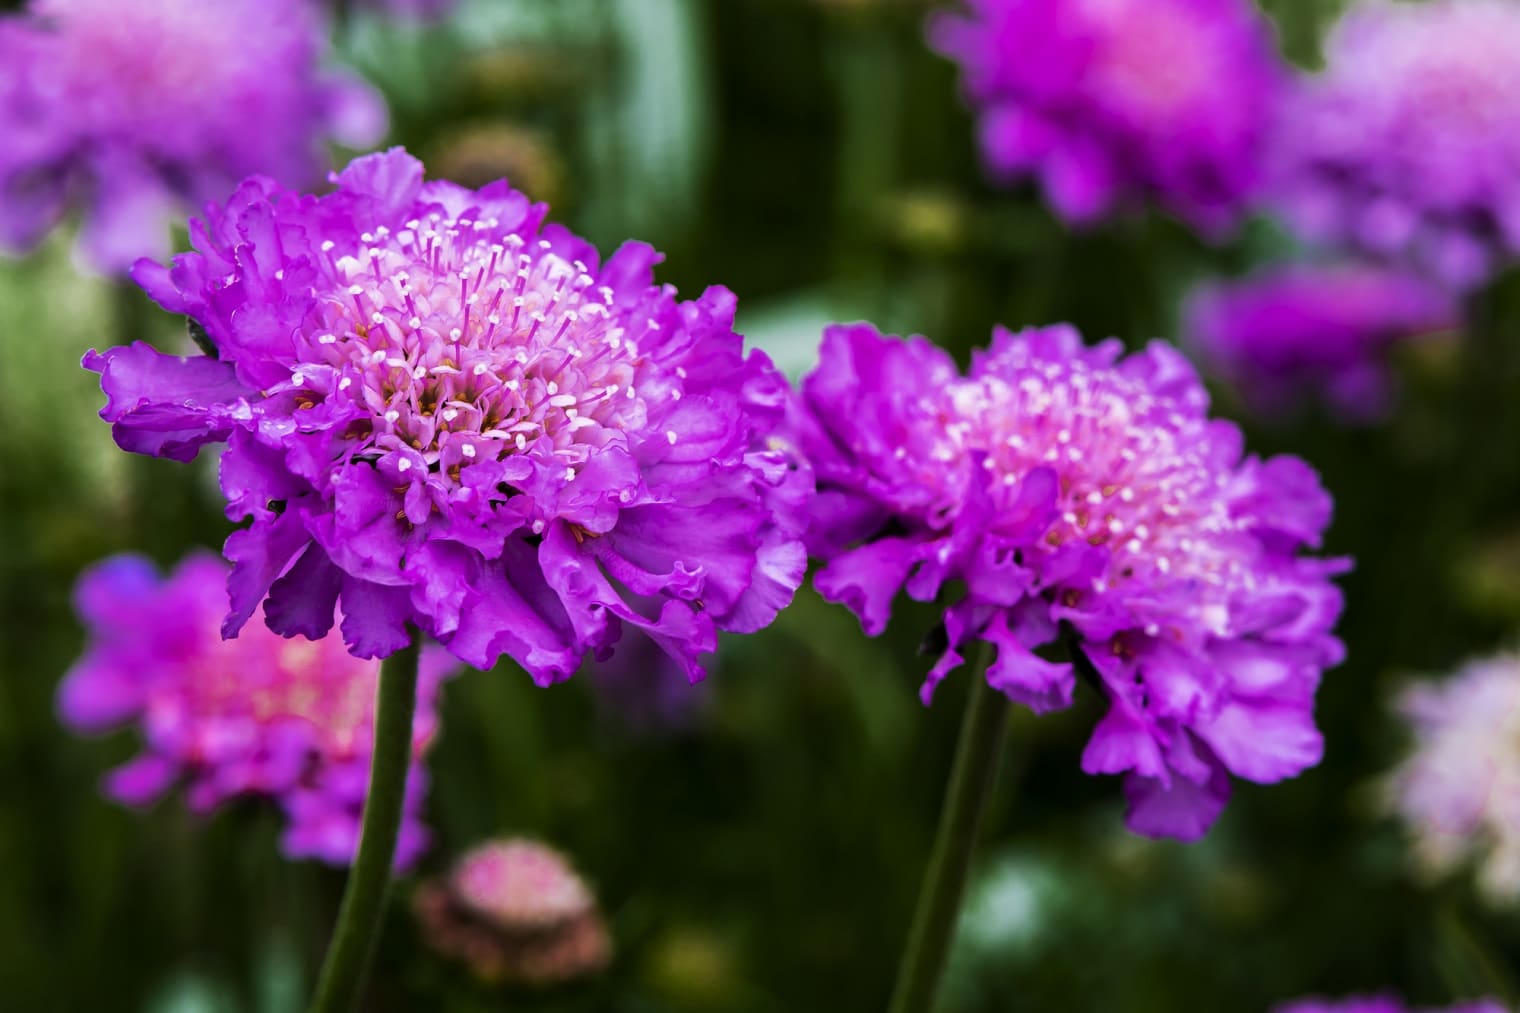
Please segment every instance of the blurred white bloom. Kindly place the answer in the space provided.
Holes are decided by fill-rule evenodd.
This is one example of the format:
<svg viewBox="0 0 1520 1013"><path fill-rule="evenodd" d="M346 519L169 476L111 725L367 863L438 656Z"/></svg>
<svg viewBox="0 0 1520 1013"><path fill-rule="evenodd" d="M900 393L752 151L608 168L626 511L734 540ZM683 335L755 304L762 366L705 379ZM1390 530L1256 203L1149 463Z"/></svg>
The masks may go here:
<svg viewBox="0 0 1520 1013"><path fill-rule="evenodd" d="M1440 874L1469 859L1476 863L1479 885L1494 901L1520 900L1520 655L1508 654L1468 663L1447 681L1410 686L1401 696L1398 707L1412 727L1415 750L1393 774L1390 783L1390 804L1413 832L1416 858L1427 871Z"/></svg>

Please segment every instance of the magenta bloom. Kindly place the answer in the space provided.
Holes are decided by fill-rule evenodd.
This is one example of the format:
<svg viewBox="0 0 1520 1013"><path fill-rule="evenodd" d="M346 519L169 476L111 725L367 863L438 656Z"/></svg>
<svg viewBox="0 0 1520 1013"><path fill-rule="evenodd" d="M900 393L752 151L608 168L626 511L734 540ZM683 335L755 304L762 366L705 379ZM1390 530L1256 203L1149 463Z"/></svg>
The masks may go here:
<svg viewBox="0 0 1520 1013"><path fill-rule="evenodd" d="M1342 599L1328 578L1347 563L1300 556L1301 547L1318 545L1332 508L1313 471L1300 458L1244 459L1237 427L1208 419L1206 395L1187 360L1161 342L1126 358L1115 339L1090 348L1066 325L1013 333L1000 329L962 377L949 355L923 338L887 339L867 324L828 329L818 368L804 380L799 427L819 488L809 548L826 563L814 580L819 593L854 610L870 636L884 630L896 591L931 602L954 580L966 589L943 613L947 647L923 685L924 700L978 639L997 650L986 676L993 687L1040 713L1070 706L1075 686L1073 666L1032 653L1059 640L1063 626L1090 661L1110 705L1081 760L1087 773L1126 773L1130 828L1145 834L1197 839L1215 819L1230 792L1228 774L1264 783L1290 777L1319 762L1322 743L1311 714L1321 670L1340 661L1343 648L1331 633Z"/></svg>
<svg viewBox="0 0 1520 1013"><path fill-rule="evenodd" d="M596 250L558 226L539 228L546 210L500 182L474 192L446 182L422 183L423 166L399 149L357 160L338 176L336 192L311 198L253 178L191 228L197 252L178 256L171 270L141 262L134 276L160 304L203 325L214 356L177 358L139 344L85 357L109 397L103 413L124 449L186 461L205 443L227 442L220 473L231 519L252 521L228 539L231 610L223 631L233 636L261 603L271 629L318 639L330 629L341 601L343 638L361 658L390 654L406 642L414 622L474 667L488 668L506 653L543 683L567 677L589 650L604 659L626 625L654 638L696 680L720 629L747 632L767 626L801 581L806 562L801 535L812 490L811 474L770 437L784 417L789 388L762 352L746 355L733 326L734 296L718 286L689 303L650 279L659 254L643 243L627 243L599 267Z"/></svg>
<svg viewBox="0 0 1520 1013"><path fill-rule="evenodd" d="M1410 686L1402 695L1398 706L1414 735L1413 749L1391 778L1391 805L1413 834L1416 856L1425 870L1440 875L1471 859L1476 865L1480 887L1498 903L1520 900L1520 656L1510 654L1470 662L1449 679Z"/></svg>
<svg viewBox="0 0 1520 1013"><path fill-rule="evenodd" d="M1312 392L1321 394L1344 416L1363 420L1382 414L1391 399L1386 354L1390 346L1407 339L1457 326L1458 309L1449 293L1409 273L1350 263L1331 266L1302 264L1270 269L1241 281L1207 286L1193 293L1186 309L1187 331L1203 357L1262 413L1279 414Z"/></svg>
<svg viewBox="0 0 1520 1013"><path fill-rule="evenodd" d="M1327 41L1327 69L1307 79L1293 103L1290 130L1283 131L1278 203L1308 238L1409 262L1459 288L1479 284L1504 259L1520 253L1520 60L1520 8L1507 0L1440 0L1417 4L1378 2L1363 2L1346 15Z"/></svg>
<svg viewBox="0 0 1520 1013"><path fill-rule="evenodd" d="M1418 1013L1400 1000L1386 995L1351 997L1339 1000L1330 1000L1315 998L1297 1000L1275 1008L1273 1013ZM1489 999L1462 1003L1442 1010L1426 1009L1419 1013L1507 1013L1505 1007L1496 1000Z"/></svg>
<svg viewBox="0 0 1520 1013"><path fill-rule="evenodd" d="M1037 178L1056 212L1069 223L1088 224L1111 213L1116 206L1150 199L1207 233L1219 233L1233 224L1256 183L1261 151L1284 79L1269 23L1245 0L966 0L966 14L938 16L930 25L931 44L963 67L965 93L980 115L981 152L991 172L1001 179Z"/></svg>
<svg viewBox="0 0 1520 1013"><path fill-rule="evenodd" d="M357 80L326 71L319 64L327 46L316 7L308 0L33 0L25 14L0 17L0 192L0 250L23 252L37 243L73 205L82 211L81 254L97 271L124 272L140 255L167 256L171 221L186 208L225 196L240 179L256 172L295 182L313 180L328 164L323 144L330 138L359 147L371 144L383 133L385 114L380 98Z"/></svg>
<svg viewBox="0 0 1520 1013"><path fill-rule="evenodd" d="M76 731L95 733L135 724L141 729L145 752L107 776L104 791L112 799L131 806L149 805L177 783L184 783L190 809L204 814L237 797L260 795L276 798L287 816L281 847L292 858L312 857L334 864L349 864L357 846L374 734L374 705L379 663L354 658L335 640L289 641L257 626L234 640L223 640L217 630L226 607L227 564L207 553L186 558L166 580L141 556L116 556L86 571L76 587L76 606L90 636L90 646L59 686L58 705L64 723ZM413 757L396 860L398 867L410 865L427 846L428 834L420 815L427 778L420 762L436 730L435 699L452 660L434 648L422 655L413 738Z"/></svg>

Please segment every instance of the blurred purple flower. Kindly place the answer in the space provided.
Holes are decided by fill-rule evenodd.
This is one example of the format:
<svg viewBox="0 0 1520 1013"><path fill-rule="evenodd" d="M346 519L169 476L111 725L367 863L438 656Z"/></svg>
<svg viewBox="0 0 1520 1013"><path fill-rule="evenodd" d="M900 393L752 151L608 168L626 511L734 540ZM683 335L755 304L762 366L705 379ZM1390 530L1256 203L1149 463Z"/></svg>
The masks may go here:
<svg viewBox="0 0 1520 1013"><path fill-rule="evenodd" d="M1416 856L1428 871L1440 874L1471 858L1478 864L1480 886L1498 902L1520 899L1520 656L1512 654L1470 662L1448 680L1412 686L1403 695L1398 706L1415 737L1412 752L1391 777L1391 805L1414 834Z"/></svg>
<svg viewBox="0 0 1520 1013"><path fill-rule="evenodd" d="M60 684L57 703L63 722L77 732L96 733L134 724L140 728L146 751L106 777L104 791L112 799L132 807L150 804L181 781L191 810L201 814L242 795L264 795L278 800L287 818L280 846L290 858L315 858L333 864L349 864L357 846L371 750L378 663L354 658L335 640L289 641L257 626L235 640L223 640L217 630L226 606L227 564L212 555L188 557L165 579L141 556L116 556L84 572L76 588L76 607L89 632L89 648ZM435 698L453 661L436 647L423 654L404 817L396 857L397 867L410 866L428 845L428 834L420 815L427 779L420 761L436 731Z"/></svg>
<svg viewBox="0 0 1520 1013"><path fill-rule="evenodd" d="M620 648L609 660L589 662L586 670L594 691L597 709L618 726L639 735L678 731L697 724L711 697L706 684L693 685L685 676L679 664L648 638L640 638Z"/></svg>
<svg viewBox="0 0 1520 1013"><path fill-rule="evenodd" d="M1386 995L1350 997L1338 1000L1330 1000L1317 998L1301 999L1275 1007L1274 1013L1417 1013L1398 999ZM1496 1000L1478 1000L1462 1003L1442 1010L1426 1009L1418 1013L1507 1013L1505 1007Z"/></svg>
<svg viewBox="0 0 1520 1013"><path fill-rule="evenodd" d="M1285 78L1268 21L1246 0L966 0L966 14L940 14L930 22L931 45L963 66L965 94L980 116L981 150L991 173L1004 180L1037 177L1057 214L1070 223L1087 225L1111 213L1119 205L1151 199L1207 234L1217 235L1232 227L1256 184L1260 158Z"/></svg>
<svg viewBox="0 0 1520 1013"><path fill-rule="evenodd" d="M1196 839L1213 823L1229 794L1229 774L1269 784L1317 764L1323 747L1311 713L1321 671L1342 659L1342 644L1330 633L1343 601L1329 577L1348 568L1346 561L1301 557L1300 548L1318 546L1332 503L1308 465L1296 457L1242 458L1241 434L1231 423L1209 420L1206 395L1187 360L1160 341L1125 359L1115 339L1088 349L1070 326L997 333L963 377L947 353L921 338L890 340L865 323L828 329L818 368L804 380L797 429L819 479L810 550L826 563L814 580L820 594L855 611L870 636L884 630L897 589L930 602L953 580L966 589L944 612L945 649L921 690L924 702L975 639L997 648L986 676L992 686L1039 713L1069 707L1075 686L1074 666L1032 653L1056 642L1065 623L1091 663L1110 705L1082 756L1087 773L1126 773L1130 828L1142 834Z"/></svg>
<svg viewBox="0 0 1520 1013"><path fill-rule="evenodd" d="M35 0L23 14L0 17L0 210L0 250L17 253L31 249L74 205L82 209L81 260L97 271L122 274L139 256L167 256L171 221L188 207L221 197L248 174L262 173L293 182L311 181L328 165L323 146L328 139L365 147L383 135L386 115L382 100L358 79L325 70L318 64L327 47L319 19L308 0Z"/></svg>
<svg viewBox="0 0 1520 1013"><path fill-rule="evenodd" d="M474 667L486 669L506 653L543 685L569 676L589 651L604 660L627 625L653 638L695 681L720 629L749 633L768 624L793 595L807 565L801 537L812 492L811 472L771 437L784 417L790 389L762 352L746 354L733 326L735 297L720 286L687 303L650 277L659 255L644 243L628 242L600 267L595 249L559 226L540 227L546 211L500 181L475 192L447 182L423 183L423 165L398 149L352 162L326 197L303 196L256 177L190 227L198 252L177 256L171 269L142 261L133 275L160 304L203 325L215 357L173 358L140 343L86 356L86 367L100 372L117 443L127 450L188 461L206 443L227 442L220 473L230 518L253 522L228 538L231 610L223 631L233 636L262 602L267 623L283 635L325 636L341 601L343 637L359 657L387 656L405 643L414 622Z"/></svg>
<svg viewBox="0 0 1520 1013"><path fill-rule="evenodd" d="M1327 69L1306 79L1291 103L1290 128L1281 133L1275 201L1306 238L1411 263L1457 289L1479 285L1504 259L1520 253L1520 59L1520 7L1506 0L1441 0L1413 5L1372 0L1348 12L1327 41Z"/></svg>
<svg viewBox="0 0 1520 1013"><path fill-rule="evenodd" d="M1207 285L1192 294L1185 309L1186 329L1205 361L1240 390L1254 408L1265 414L1281 414L1312 392L1324 395L1341 414L1352 419L1371 419L1383 413L1391 401L1385 357L1389 347L1400 341L1457 326L1459 313L1451 295L1411 274L1367 265L1349 263L1336 265L1296 264L1269 269L1240 281Z"/></svg>

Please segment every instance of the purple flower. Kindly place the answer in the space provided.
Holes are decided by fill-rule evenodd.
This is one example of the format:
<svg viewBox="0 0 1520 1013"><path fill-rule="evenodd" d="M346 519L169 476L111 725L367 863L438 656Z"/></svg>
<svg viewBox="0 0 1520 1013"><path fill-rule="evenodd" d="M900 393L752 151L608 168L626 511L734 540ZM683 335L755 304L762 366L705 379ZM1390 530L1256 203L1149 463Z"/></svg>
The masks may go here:
<svg viewBox="0 0 1520 1013"><path fill-rule="evenodd" d="M1301 999L1276 1007L1273 1013L1415 1013L1398 998L1384 995L1352 997L1339 1000L1330 1000L1317 998ZM1505 1007L1496 1000L1489 999L1462 1003L1439 1011L1431 1008L1422 1013L1506 1013Z"/></svg>
<svg viewBox="0 0 1520 1013"><path fill-rule="evenodd" d="M966 0L966 14L938 16L930 23L930 43L963 66L965 93L979 112L982 155L992 173L1003 180L1037 177L1056 212L1069 223L1088 224L1110 214L1117 205L1152 199L1206 233L1217 234L1232 226L1256 183L1261 152L1284 79L1269 23L1245 0Z"/></svg>
<svg viewBox="0 0 1520 1013"><path fill-rule="evenodd" d="M812 491L811 473L772 437L784 418L790 389L762 352L747 355L732 326L736 298L720 286L687 303L650 279L659 254L643 243L627 243L600 267L595 249L558 226L540 228L546 209L500 182L474 192L446 182L422 183L422 164L398 149L358 159L336 177L337 191L314 198L253 178L190 227L197 252L176 257L172 269L140 262L133 275L160 304L203 325L214 356L177 358L139 344L85 357L87 367L100 372L117 443L128 450L187 461L206 443L227 442L219 472L230 518L252 522L229 537L224 552L234 562L225 635L234 635L262 602L267 623L282 635L324 636L341 602L343 637L360 658L387 655L405 643L414 622L474 667L488 668L506 653L544 685L572 674L588 651L604 660L626 626L652 638L696 680L720 629L749 633L768 624L797 588L807 564L801 536Z"/></svg>
<svg viewBox="0 0 1520 1013"><path fill-rule="evenodd" d="M1444 290L1405 272L1351 263L1328 266L1300 264L1269 269L1242 281L1205 286L1193 294L1186 308L1187 330L1203 357L1262 413L1279 415L1311 391L1324 395L1344 416L1363 420L1376 417L1389 406L1390 384L1384 359L1388 348L1399 341L1456 326L1458 312L1454 301Z"/></svg>
<svg viewBox="0 0 1520 1013"><path fill-rule="evenodd" d="M1347 14L1328 39L1326 70L1307 79L1292 102L1291 129L1281 133L1276 201L1307 238L1411 263L1460 289L1481 283L1502 259L1520 253L1520 60L1520 8L1506 0L1436 0L1419 4L1364 2Z"/></svg>
<svg viewBox="0 0 1520 1013"><path fill-rule="evenodd" d="M219 198L250 173L263 173L295 182L314 179L327 163L323 143L330 137L360 147L373 143L384 132L385 110L378 96L356 80L319 67L327 43L310 0L33 0L27 12L0 19L0 250L22 252L32 247L75 205L82 210L81 257L102 272L123 273L140 255L167 256L170 223L184 208Z"/></svg>
<svg viewBox="0 0 1520 1013"><path fill-rule="evenodd" d="M1392 806L1414 835L1416 855L1424 869L1439 875L1468 860L1476 860L1481 887L1498 902L1520 899L1520 656L1510 654L1471 662L1446 681L1412 686L1401 696L1399 709L1414 735L1413 750L1392 776L1389 795Z"/></svg>
<svg viewBox="0 0 1520 1013"><path fill-rule="evenodd" d="M640 735L653 735L678 732L698 724L713 701L706 684L691 685L678 664L649 639L643 638L627 645L606 661L589 663L587 670L598 711L619 728Z"/></svg>
<svg viewBox="0 0 1520 1013"><path fill-rule="evenodd" d="M1311 715L1321 670L1340 661L1343 648L1330 631L1343 603L1329 576L1347 569L1345 561L1300 557L1300 548L1318 546L1332 507L1314 472L1298 457L1244 458L1237 427L1208 417L1206 395L1187 360L1160 341L1127 358L1115 339L1087 349L1071 327L1056 326L1013 334L1000 328L963 377L947 353L919 337L900 342L856 323L827 330L818 368L804 380L797 429L819 479L810 549L826 563L814 580L820 594L855 611L870 636L883 631L898 588L920 601L933 601L955 580L965 591L944 610L945 650L923 685L924 702L976 639L997 651L986 675L992 686L1039 713L1069 707L1075 687L1074 665L1033 653L1070 631L1110 703L1081 760L1087 773L1126 773L1130 828L1144 834L1196 839L1211 825L1229 795L1229 774L1266 784L1290 777L1319 762L1322 742Z"/></svg>
<svg viewBox="0 0 1520 1013"><path fill-rule="evenodd" d="M257 626L234 640L223 640L217 630L226 606L227 565L212 555L187 557L166 580L141 556L116 556L85 572L76 587L76 607L89 632L90 646L60 684L57 703L63 722L77 732L96 733L134 724L141 729L145 751L106 777L104 793L124 805L147 806L182 781L191 810L204 814L237 797L259 795L277 798L287 818L280 846L292 858L312 857L333 864L349 864L357 846L374 733L374 702L379 663L354 658L334 640L288 641ZM431 648L423 654L405 810L396 858L398 868L412 864L427 846L428 834L419 817L427 780L420 762L437 729L434 701L453 660Z"/></svg>

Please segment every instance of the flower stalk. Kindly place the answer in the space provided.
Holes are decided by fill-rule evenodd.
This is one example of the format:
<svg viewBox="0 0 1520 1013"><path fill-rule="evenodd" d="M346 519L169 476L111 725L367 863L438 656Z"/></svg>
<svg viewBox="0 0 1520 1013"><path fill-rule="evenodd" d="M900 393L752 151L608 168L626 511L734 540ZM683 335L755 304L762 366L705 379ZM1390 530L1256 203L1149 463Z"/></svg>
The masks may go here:
<svg viewBox="0 0 1520 1013"><path fill-rule="evenodd" d="M932 1007L954 935L981 820L994 787L1006 731L1009 702L1006 696L990 686L984 674L993 652L985 645L974 672L935 841L891 1002L890 1013L924 1013Z"/></svg>
<svg viewBox="0 0 1520 1013"><path fill-rule="evenodd" d="M379 931L402 814L411 749L420 649L418 634L414 631L409 644L383 661L379 677L374 747L357 855L345 889L333 937L327 952L310 1009L311 1013L343 1013L354 1008L368 973Z"/></svg>

